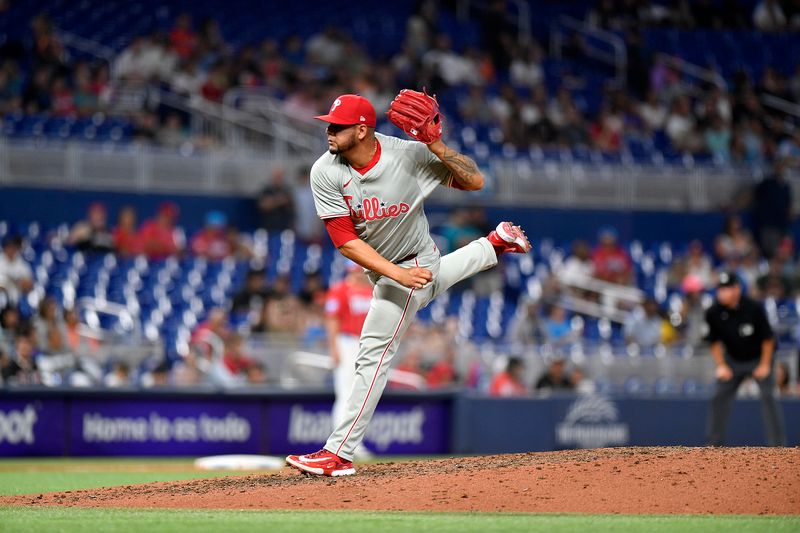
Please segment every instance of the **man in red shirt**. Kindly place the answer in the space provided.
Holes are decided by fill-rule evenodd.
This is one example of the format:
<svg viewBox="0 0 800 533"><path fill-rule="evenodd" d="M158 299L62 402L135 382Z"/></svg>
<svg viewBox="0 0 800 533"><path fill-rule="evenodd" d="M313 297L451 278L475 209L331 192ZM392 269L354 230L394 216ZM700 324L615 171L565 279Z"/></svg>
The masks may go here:
<svg viewBox="0 0 800 533"><path fill-rule="evenodd" d="M139 232L139 241L142 247L142 251L152 260L160 260L179 253L180 249L175 238L175 224L178 214L178 207L174 203L168 202L164 202L159 206L156 218L145 221L142 226Z"/></svg>
<svg viewBox="0 0 800 533"><path fill-rule="evenodd" d="M511 358L508 362L506 370L496 375L491 382L489 392L491 396L503 397L524 396L528 394L528 390L523 381L524 363L519 359L515 358Z"/></svg>
<svg viewBox="0 0 800 533"><path fill-rule="evenodd" d="M235 250L227 231L227 218L225 214L219 211L210 211L205 218L205 227L198 232L193 238L191 242L191 247L192 251L195 255L207 258L213 260L220 260L233 255Z"/></svg>
<svg viewBox="0 0 800 533"><path fill-rule="evenodd" d="M614 283L627 285L631 283L633 271L630 258L626 251L618 244L617 231L610 227L605 227L600 230L599 237L599 244L595 249L592 255L592 260L594 268L594 276L602 280Z"/></svg>
<svg viewBox="0 0 800 533"><path fill-rule="evenodd" d="M330 287L325 299L325 324L330 354L334 364L334 384L335 400L332 413L333 426L335 427L344 419L347 398L352 388L355 375L355 363L359 348L359 340L365 320L371 304L373 289L366 275L356 263L349 263L346 277L340 282ZM359 455L366 455L362 445Z"/></svg>

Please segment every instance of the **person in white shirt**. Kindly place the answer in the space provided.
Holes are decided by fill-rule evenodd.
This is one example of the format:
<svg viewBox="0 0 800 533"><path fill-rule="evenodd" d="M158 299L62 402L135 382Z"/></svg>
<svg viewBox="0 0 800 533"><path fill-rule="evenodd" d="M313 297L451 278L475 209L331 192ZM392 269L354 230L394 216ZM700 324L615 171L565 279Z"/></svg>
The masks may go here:
<svg viewBox="0 0 800 533"><path fill-rule="evenodd" d="M787 18L778 0L762 0L756 7L753 13L753 23L757 30L767 32L772 32L784 30L787 25Z"/></svg>
<svg viewBox="0 0 800 533"><path fill-rule="evenodd" d="M16 305L22 295L27 294L33 287L33 275L31 267L22 257L20 252L22 247L22 240L19 236L6 237L3 243L3 248L0 254L0 289L6 293L8 299L12 304Z"/></svg>

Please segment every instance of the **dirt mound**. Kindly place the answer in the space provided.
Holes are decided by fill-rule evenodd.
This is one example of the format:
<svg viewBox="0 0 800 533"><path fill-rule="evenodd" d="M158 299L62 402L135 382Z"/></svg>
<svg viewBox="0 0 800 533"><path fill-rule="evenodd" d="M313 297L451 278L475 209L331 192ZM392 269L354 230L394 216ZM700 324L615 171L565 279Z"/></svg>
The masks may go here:
<svg viewBox="0 0 800 533"><path fill-rule="evenodd" d="M773 449L761 448L621 448L458 458L357 466L357 476L333 479L308 476L287 468L278 473L130 486L39 495L0 498L0 505L44 505L106 507L237 509L363 509L373 510L640 513L800 514L800 448Z"/></svg>

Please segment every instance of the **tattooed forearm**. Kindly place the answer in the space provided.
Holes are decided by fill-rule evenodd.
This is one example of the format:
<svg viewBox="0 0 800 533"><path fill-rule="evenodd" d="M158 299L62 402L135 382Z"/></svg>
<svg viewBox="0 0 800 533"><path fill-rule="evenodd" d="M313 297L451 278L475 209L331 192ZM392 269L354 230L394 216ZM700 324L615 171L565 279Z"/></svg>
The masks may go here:
<svg viewBox="0 0 800 533"><path fill-rule="evenodd" d="M470 158L456 151L444 146L442 152L436 154L452 173L453 178L462 190L477 190L482 188L484 182L483 177L475 162Z"/></svg>

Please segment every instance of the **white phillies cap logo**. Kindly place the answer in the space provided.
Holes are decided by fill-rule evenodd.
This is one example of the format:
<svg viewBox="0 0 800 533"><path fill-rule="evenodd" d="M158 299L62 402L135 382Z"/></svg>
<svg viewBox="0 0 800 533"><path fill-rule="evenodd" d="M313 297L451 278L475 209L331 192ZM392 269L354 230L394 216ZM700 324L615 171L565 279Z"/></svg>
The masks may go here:
<svg viewBox="0 0 800 533"><path fill-rule="evenodd" d="M332 114L335 110L336 108L342 104L341 100L337 98L333 103L331 108L329 112L330 113Z"/></svg>
<svg viewBox="0 0 800 533"><path fill-rule="evenodd" d="M361 122L365 122L366 120L366 119L362 114L359 118L359 119Z"/></svg>

